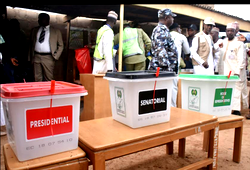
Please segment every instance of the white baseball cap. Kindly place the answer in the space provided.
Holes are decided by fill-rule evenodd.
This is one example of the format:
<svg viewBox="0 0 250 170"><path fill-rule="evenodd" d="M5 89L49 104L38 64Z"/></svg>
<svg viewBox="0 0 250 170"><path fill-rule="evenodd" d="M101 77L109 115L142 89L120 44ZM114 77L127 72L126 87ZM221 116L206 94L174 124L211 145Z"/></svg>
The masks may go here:
<svg viewBox="0 0 250 170"><path fill-rule="evenodd" d="M213 18L209 17L207 17L206 19L205 17L204 24L210 25L208 24L210 24L214 26L215 26L215 22Z"/></svg>

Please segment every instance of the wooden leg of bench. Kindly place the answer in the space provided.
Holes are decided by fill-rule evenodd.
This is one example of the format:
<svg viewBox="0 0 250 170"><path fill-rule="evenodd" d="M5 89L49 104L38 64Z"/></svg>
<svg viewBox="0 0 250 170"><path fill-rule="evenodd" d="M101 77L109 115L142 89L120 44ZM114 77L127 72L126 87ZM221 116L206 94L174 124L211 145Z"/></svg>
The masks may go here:
<svg viewBox="0 0 250 170"><path fill-rule="evenodd" d="M241 152L242 139L243 127L241 126L242 127L235 128L235 133L234 142L233 157L233 161L238 163L240 162Z"/></svg>
<svg viewBox="0 0 250 170"><path fill-rule="evenodd" d="M186 138L181 138L183 139L179 139L179 145L178 156L184 158L185 156L185 152Z"/></svg>
<svg viewBox="0 0 250 170"><path fill-rule="evenodd" d="M173 146L174 148L174 142L173 141L166 144L166 153L169 155L173 154L173 149L174 151Z"/></svg>
<svg viewBox="0 0 250 170"><path fill-rule="evenodd" d="M105 157L103 153L101 152L102 153L98 153L94 154L94 158L95 159L91 160L93 165L93 170L105 170Z"/></svg>
<svg viewBox="0 0 250 170"><path fill-rule="evenodd" d="M207 166L207 169L210 170L217 170L218 155L218 151L219 129L219 124L218 122L218 126L213 129L209 131L208 130L209 135L208 150L208 158L212 158L213 159L213 163Z"/></svg>
<svg viewBox="0 0 250 170"><path fill-rule="evenodd" d="M209 139L209 132L207 131L204 132L203 141L203 150L207 152L208 151Z"/></svg>

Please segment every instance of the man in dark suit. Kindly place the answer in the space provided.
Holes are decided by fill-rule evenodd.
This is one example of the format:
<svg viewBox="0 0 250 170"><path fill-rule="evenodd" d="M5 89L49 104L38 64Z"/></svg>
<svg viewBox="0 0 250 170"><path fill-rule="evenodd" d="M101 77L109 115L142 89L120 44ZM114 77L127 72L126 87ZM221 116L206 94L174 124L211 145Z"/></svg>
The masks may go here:
<svg viewBox="0 0 250 170"><path fill-rule="evenodd" d="M44 13L40 13L38 17L38 19L39 27L37 27L33 28L31 35L31 45L30 52L31 60L34 65L34 73L35 81L43 81L43 77L46 81L54 80L53 72L54 74L54 69L55 61L58 60L62 52L64 47L63 44L62 36L60 30L54 28L49 25L50 18L48 14Z"/></svg>

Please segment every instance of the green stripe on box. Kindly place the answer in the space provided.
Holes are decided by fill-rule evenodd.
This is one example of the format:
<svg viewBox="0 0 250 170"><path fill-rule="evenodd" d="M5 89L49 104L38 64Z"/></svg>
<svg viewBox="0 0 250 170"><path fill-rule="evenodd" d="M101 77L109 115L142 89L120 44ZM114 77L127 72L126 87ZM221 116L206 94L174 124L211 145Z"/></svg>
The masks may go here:
<svg viewBox="0 0 250 170"><path fill-rule="evenodd" d="M228 80L228 77L225 75L206 75L190 74L179 74L179 78L184 78L184 79L186 78L193 79L191 78L196 79L203 79L218 80ZM240 80L238 76L230 76L229 80Z"/></svg>

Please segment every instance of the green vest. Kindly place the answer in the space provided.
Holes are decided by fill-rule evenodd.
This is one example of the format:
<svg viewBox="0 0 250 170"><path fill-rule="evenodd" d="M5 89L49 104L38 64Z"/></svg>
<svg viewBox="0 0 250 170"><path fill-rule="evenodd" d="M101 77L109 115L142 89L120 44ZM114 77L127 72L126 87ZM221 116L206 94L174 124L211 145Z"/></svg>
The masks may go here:
<svg viewBox="0 0 250 170"><path fill-rule="evenodd" d="M138 33L136 28L132 28L128 27L124 29L123 34L123 57L129 57L134 55L143 54L143 52L139 46L138 39Z"/></svg>
<svg viewBox="0 0 250 170"><path fill-rule="evenodd" d="M97 33L96 44L94 52L94 59L98 61L98 60L102 60L106 58L105 57L103 54L102 57L98 49L99 43L105 31L106 32L108 30L112 30L113 33L113 31L109 26L105 26L105 25L103 26L99 29ZM113 56L113 46L114 44L112 39L112 50L111 48L112 52L112 58Z"/></svg>

